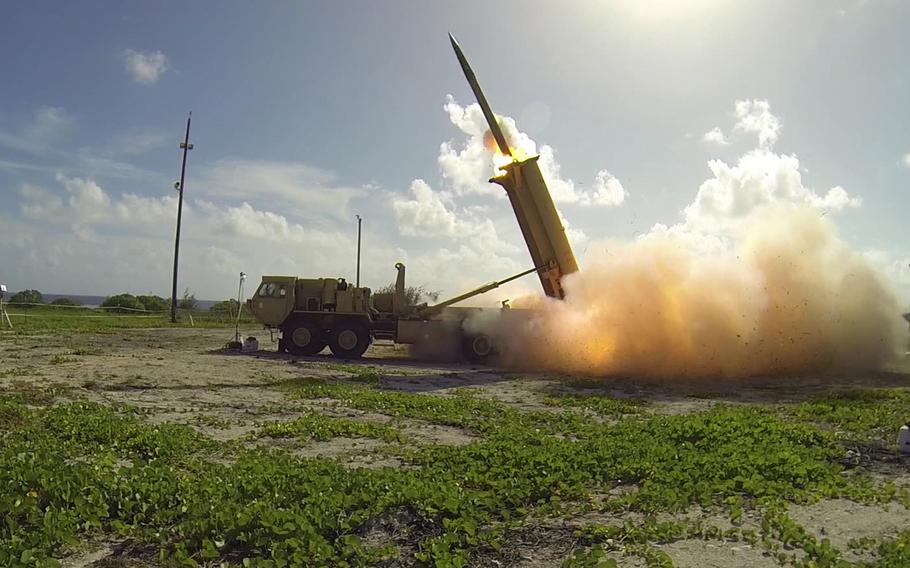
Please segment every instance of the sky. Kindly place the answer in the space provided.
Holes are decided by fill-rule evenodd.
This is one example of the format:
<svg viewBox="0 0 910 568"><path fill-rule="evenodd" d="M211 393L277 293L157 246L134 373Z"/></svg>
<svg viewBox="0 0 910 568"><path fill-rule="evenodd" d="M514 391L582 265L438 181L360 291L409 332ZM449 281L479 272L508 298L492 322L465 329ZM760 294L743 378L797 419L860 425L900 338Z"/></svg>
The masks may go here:
<svg viewBox="0 0 910 568"><path fill-rule="evenodd" d="M448 42L447 32L456 35L513 143L541 156L540 163L583 268L585 256L660 229L725 239L751 210L781 200L812 208L834 220L841 238L866 256L910 304L910 245L903 222L910 207L910 75L908 71L910 4L896 0L655 0L527 1L391 2L22 2L5 5L0 23L0 279L12 290L35 288L43 292L103 295L124 292L169 295L181 152L178 147L189 110L193 117L186 183L179 286L206 300L235 296L239 271L256 283L263 274L355 278L356 214L364 217L362 282L376 289L393 281L398 260L408 265L408 282L451 295L530 268L530 258L502 189L487 183L495 168L484 143L485 125ZM532 277L517 282L497 296L537 291Z"/></svg>

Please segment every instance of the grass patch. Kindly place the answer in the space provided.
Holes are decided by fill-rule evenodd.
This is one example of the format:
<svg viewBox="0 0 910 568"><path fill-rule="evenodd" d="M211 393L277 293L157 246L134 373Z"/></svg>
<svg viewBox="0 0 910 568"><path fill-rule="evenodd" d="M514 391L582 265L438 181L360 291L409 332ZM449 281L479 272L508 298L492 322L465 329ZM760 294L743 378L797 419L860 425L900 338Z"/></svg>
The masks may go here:
<svg viewBox="0 0 910 568"><path fill-rule="evenodd" d="M70 363L77 362L80 360L73 357L69 357L62 355L57 354L52 357L49 361L50 364L55 365Z"/></svg>
<svg viewBox="0 0 910 568"><path fill-rule="evenodd" d="M231 427L231 423L227 420L217 416L209 414L200 414L195 417L194 422L196 425L223 430Z"/></svg>
<svg viewBox="0 0 910 568"><path fill-rule="evenodd" d="M607 395L586 395L571 394L567 395L556 395L546 397L544 401L548 406L584 408L605 416L616 416L639 413L646 404L643 400L631 398L618 398Z"/></svg>
<svg viewBox="0 0 910 568"><path fill-rule="evenodd" d="M78 331L91 332L117 329L187 327L216 328L232 326L235 320L221 313L214 313L207 310L198 310L191 312L192 324L188 313L180 312L178 324L171 323L169 315L164 313L118 314L104 310L88 308L64 308L48 306L16 308L9 313L13 326L12 335L27 335L37 333L67 331ZM244 312L241 325L251 325L256 323L250 314Z"/></svg>
<svg viewBox="0 0 910 568"><path fill-rule="evenodd" d="M357 437L372 438L390 442L402 442L406 441L405 437L396 429L390 426L364 421L358 421L345 418L339 418L316 413L312 413L288 422L271 422L264 424L258 433L258 437L271 437L275 438L290 437L304 438L314 440L327 440L338 437L344 437L353 438Z"/></svg>
<svg viewBox="0 0 910 568"><path fill-rule="evenodd" d="M883 439L892 444L896 438L898 429L910 420L910 390L894 389L873 390L866 389L821 395L805 402L786 408L787 413L794 418L819 423L833 429L838 437L850 439Z"/></svg>
<svg viewBox="0 0 910 568"><path fill-rule="evenodd" d="M0 565L42 564L69 545L99 532L159 548L161 564L280 566L296 565L371 566L387 561L424 566L459 567L478 564L478 555L498 550L512 527L534 514L559 513L622 485L637 489L612 496L596 507L612 512L640 511L645 520L613 526L592 526L580 531L575 566L607 566L616 542L651 565L666 565L666 559L653 544L682 538L739 539L760 544L783 560L835 566L843 556L828 543L811 538L785 515L785 504L837 497L879 503L895 498L894 489L880 487L861 472L844 476L843 447L834 432L763 407L721 405L687 415L634 414L608 397L569 398L565 404L625 415L623 420L607 423L573 412L523 411L496 401L461 394L442 396L384 390L368 384L307 379L282 382L281 387L294 398L329 398L342 406L470 429L482 437L465 445L423 445L401 450L399 458L411 468L349 469L329 458L297 458L280 449L253 449L217 443L180 424L148 425L135 412L82 402L34 408L15 398L0 399L0 413L8 427L0 432L0 527ZM264 424L258 435L326 439L337 436L365 436L394 441L401 433L387 425L313 414L289 422ZM696 506L727 511L735 524L745 508L761 513L761 530L722 532L716 527L658 519ZM393 560L390 546L371 547L365 536L374 522L403 512L407 516L412 557ZM900 539L866 544L883 560L900 567L906 545Z"/></svg>

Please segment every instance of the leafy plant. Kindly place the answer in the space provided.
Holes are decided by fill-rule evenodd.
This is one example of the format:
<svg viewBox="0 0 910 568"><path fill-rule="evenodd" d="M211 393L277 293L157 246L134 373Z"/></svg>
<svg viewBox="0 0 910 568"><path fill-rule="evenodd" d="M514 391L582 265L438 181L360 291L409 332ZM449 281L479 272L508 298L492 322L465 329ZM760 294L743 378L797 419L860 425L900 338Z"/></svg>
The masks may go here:
<svg viewBox="0 0 910 568"><path fill-rule="evenodd" d="M426 301L435 302L439 297L441 291L435 290L430 290L423 286L406 286L404 291L405 301L407 305L417 305ZM384 293L390 293L394 294L396 289L395 283L390 284L379 288L374 291L375 294Z"/></svg>
<svg viewBox="0 0 910 568"><path fill-rule="evenodd" d="M104 308L111 308L110 312L117 313L140 312L145 310L145 307L139 299L129 293L124 293L111 296L105 299L100 305Z"/></svg>
<svg viewBox="0 0 910 568"><path fill-rule="evenodd" d="M151 294L139 295L135 297L143 306L145 310L153 312L167 312L170 308L170 300Z"/></svg>
<svg viewBox="0 0 910 568"><path fill-rule="evenodd" d="M183 294L182 298L178 300L177 307L182 310L194 310L198 309L198 302L195 297L195 295L190 293L188 289L186 289Z"/></svg>
<svg viewBox="0 0 910 568"><path fill-rule="evenodd" d="M900 389L882 390L854 390L817 396L808 401L788 408L789 414L801 420L809 420L820 423L834 429L840 438L883 438L891 442L895 439L897 430L910 419L910 390Z"/></svg>
<svg viewBox="0 0 910 568"><path fill-rule="evenodd" d="M18 292L11 297L9 301L10 304L40 304L44 303L42 294L38 291L33 289L27 289Z"/></svg>
<svg viewBox="0 0 910 568"><path fill-rule="evenodd" d="M55 298L49 305L58 306L67 306L71 307L82 306L82 303L74 299L66 297Z"/></svg>
<svg viewBox="0 0 910 568"><path fill-rule="evenodd" d="M297 436L317 440L326 440L337 437L359 437L374 438L391 442L404 441L404 436L397 430L389 426L372 422L351 420L352 419L332 417L322 414L312 413L288 422L270 422L263 425L260 431L259 436L280 437Z"/></svg>
<svg viewBox="0 0 910 568"><path fill-rule="evenodd" d="M232 298L213 304L209 309L210 312L216 313L230 317L235 317L239 308L239 304L237 300Z"/></svg>

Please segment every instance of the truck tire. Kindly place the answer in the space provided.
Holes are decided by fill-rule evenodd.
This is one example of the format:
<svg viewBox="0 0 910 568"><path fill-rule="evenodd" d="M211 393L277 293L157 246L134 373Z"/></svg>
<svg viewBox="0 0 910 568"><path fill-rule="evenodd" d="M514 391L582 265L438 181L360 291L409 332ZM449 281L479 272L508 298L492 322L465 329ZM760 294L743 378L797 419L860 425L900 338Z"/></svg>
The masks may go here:
<svg viewBox="0 0 910 568"><path fill-rule="evenodd" d="M491 337L482 333L476 334L465 334L462 339L462 353L465 359L470 362L476 364L484 364L489 362L496 354L496 347Z"/></svg>
<svg viewBox="0 0 910 568"><path fill-rule="evenodd" d="M322 351L326 346L326 342L322 330L312 322L304 320L298 320L290 325L287 329L284 341L285 346L288 352L295 355L302 355L307 356L314 355Z"/></svg>
<svg viewBox="0 0 910 568"><path fill-rule="evenodd" d="M351 359L360 358L369 346L371 342L370 334L367 328L359 322L340 322L330 335L329 346L334 356L338 358Z"/></svg>

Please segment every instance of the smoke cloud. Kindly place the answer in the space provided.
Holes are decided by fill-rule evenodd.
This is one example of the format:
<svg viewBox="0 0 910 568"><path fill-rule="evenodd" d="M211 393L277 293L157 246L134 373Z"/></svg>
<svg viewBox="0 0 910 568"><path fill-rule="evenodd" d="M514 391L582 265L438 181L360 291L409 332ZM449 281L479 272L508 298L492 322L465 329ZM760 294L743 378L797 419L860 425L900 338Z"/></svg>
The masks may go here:
<svg viewBox="0 0 910 568"><path fill-rule="evenodd" d="M906 353L910 336L899 299L886 276L839 238L831 216L862 206L862 200L838 185L820 193L804 184L798 157L774 151L783 127L766 100L737 100L731 135L755 137L756 146L730 165L719 158L707 163L712 176L700 185L675 226L657 225L633 242L605 241L588 244L581 271L564 278L565 300L559 301L536 295L513 301L511 311L487 310L472 315L465 323L466 331L487 333L501 346L500 363L517 368L586 374L666 378L734 377L879 369ZM439 161L443 175L453 186L453 200L469 194L488 194L492 189L486 181L494 147L478 106L461 107L450 98L445 106L452 122L469 137L461 149L450 143L442 144ZM549 147L536 145L508 116L499 118L511 146L528 155L540 154L541 170L556 203L561 206L621 205L628 192L606 169L598 174L594 189L582 193L570 179L563 177ZM704 138L725 145L731 141L718 126Z"/></svg>
<svg viewBox="0 0 910 568"><path fill-rule="evenodd" d="M581 272L565 279L566 300L533 299L523 305L539 309L470 323L475 331L487 331L505 346L504 363L512 366L588 374L642 376L664 378L728 377L880 368L904 352L909 338L898 298L883 277L860 255L838 238L833 224L816 210L804 206L774 205L755 210L742 225L728 251L719 254L714 245L698 246L691 234L657 230L631 243L606 242L590 248Z"/></svg>

